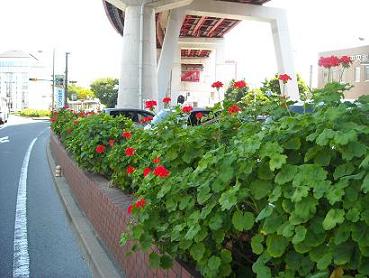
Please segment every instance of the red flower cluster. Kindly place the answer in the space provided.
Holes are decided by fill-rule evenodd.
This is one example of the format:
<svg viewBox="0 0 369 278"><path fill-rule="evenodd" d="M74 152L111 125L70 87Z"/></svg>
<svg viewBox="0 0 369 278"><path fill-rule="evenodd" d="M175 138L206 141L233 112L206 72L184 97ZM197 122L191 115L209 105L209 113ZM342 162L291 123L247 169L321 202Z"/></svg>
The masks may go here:
<svg viewBox="0 0 369 278"><path fill-rule="evenodd" d="M145 177L152 172L151 168L148 167L144 169L143 173L144 177Z"/></svg>
<svg viewBox="0 0 369 278"><path fill-rule="evenodd" d="M139 122L144 123L145 123L149 122L153 120L153 117L152 116L148 116L146 117L145 117Z"/></svg>
<svg viewBox="0 0 369 278"><path fill-rule="evenodd" d="M110 147L113 147L115 143L115 140L113 139L109 139L108 144L109 142Z"/></svg>
<svg viewBox="0 0 369 278"><path fill-rule="evenodd" d="M233 104L233 105L229 107L227 111L231 114L233 114L237 113L241 111L240 107L236 104Z"/></svg>
<svg viewBox="0 0 369 278"><path fill-rule="evenodd" d="M78 125L79 121L78 120L74 120L73 123L74 125Z"/></svg>
<svg viewBox="0 0 369 278"><path fill-rule="evenodd" d="M158 166L154 169L154 175L160 177L165 178L163 177L168 177L170 175L170 171L165 168L164 166L160 165Z"/></svg>
<svg viewBox="0 0 369 278"><path fill-rule="evenodd" d="M153 159L153 163L157 164L160 163L160 157L157 157Z"/></svg>
<svg viewBox="0 0 369 278"><path fill-rule="evenodd" d="M101 154L105 152L105 146L100 144L101 145L97 145L95 151L97 152L95 153Z"/></svg>
<svg viewBox="0 0 369 278"><path fill-rule="evenodd" d="M141 199L137 201L136 202L134 205L129 205L127 209L127 211L130 215L132 213L133 207L138 208L144 208L144 207L146 204L146 202L144 198Z"/></svg>
<svg viewBox="0 0 369 278"><path fill-rule="evenodd" d="M50 122L54 123L55 121L56 123L56 117L52 117L51 119L50 117Z"/></svg>
<svg viewBox="0 0 369 278"><path fill-rule="evenodd" d="M136 168L130 165L127 167L127 174L133 174L136 169L134 169Z"/></svg>
<svg viewBox="0 0 369 278"><path fill-rule="evenodd" d="M127 147L125 150L126 157L127 156L134 156L135 152L135 149L130 147Z"/></svg>
<svg viewBox="0 0 369 278"><path fill-rule="evenodd" d="M218 90L223 87L224 84L222 82L218 81L217 81L213 83L212 83L211 87L214 88L216 88Z"/></svg>
<svg viewBox="0 0 369 278"><path fill-rule="evenodd" d="M247 85L247 83L243 80L239 80L241 81L237 81L233 83L233 88L236 89L241 89L246 87Z"/></svg>
<svg viewBox="0 0 369 278"><path fill-rule="evenodd" d="M203 114L200 112L198 112L198 114L197 112L195 116L197 120L201 120L203 118Z"/></svg>
<svg viewBox="0 0 369 278"><path fill-rule="evenodd" d="M182 108L182 112L186 113L190 113L193 109L193 107L191 106L183 106Z"/></svg>
<svg viewBox="0 0 369 278"><path fill-rule="evenodd" d="M162 102L167 104L171 102L171 98L169 97L164 97L162 101Z"/></svg>
<svg viewBox="0 0 369 278"><path fill-rule="evenodd" d="M292 80L292 78L287 74L280 74L278 78L280 80L285 84L290 80Z"/></svg>
<svg viewBox="0 0 369 278"><path fill-rule="evenodd" d="M146 109L150 109L150 110L154 108L156 105L157 107L157 102L154 100L147 100L145 103L145 107Z"/></svg>
<svg viewBox="0 0 369 278"><path fill-rule="evenodd" d="M320 57L319 62L318 61L319 66L326 68L336 67L340 65L341 65L344 67L349 67L352 62L350 58L351 57L346 56L338 57L333 55L329 57Z"/></svg>
<svg viewBox="0 0 369 278"><path fill-rule="evenodd" d="M125 131L122 133L122 137L123 137L128 140L129 139L131 138L132 134L133 133Z"/></svg>

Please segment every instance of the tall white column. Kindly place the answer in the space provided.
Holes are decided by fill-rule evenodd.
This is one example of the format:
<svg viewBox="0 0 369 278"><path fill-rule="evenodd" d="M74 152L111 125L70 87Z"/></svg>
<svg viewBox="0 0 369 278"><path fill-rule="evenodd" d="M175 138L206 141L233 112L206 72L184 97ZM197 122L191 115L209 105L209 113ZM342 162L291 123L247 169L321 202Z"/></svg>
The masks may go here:
<svg viewBox="0 0 369 278"><path fill-rule="evenodd" d="M288 27L287 18L285 13L280 13L278 17L271 21L272 32L274 41L277 64L279 74L288 74L292 79L286 85L286 95L290 97L290 99L295 100L299 100L299 94L297 80L297 75L296 75L293 63L293 57L289 34ZM281 92L283 92L283 88L284 84L280 81Z"/></svg>
<svg viewBox="0 0 369 278"><path fill-rule="evenodd" d="M123 38L123 42L120 81L117 107L128 107L141 108L145 99L153 99L157 92L157 77L156 46L155 12L153 8L143 6L146 0L135 2L141 5L128 5L125 10L125 18Z"/></svg>
<svg viewBox="0 0 369 278"><path fill-rule="evenodd" d="M176 106L178 96L181 94L181 83L182 85L181 78L181 73L182 69L181 64L181 47L177 46L174 57L174 59L171 76L171 92L172 104Z"/></svg>
<svg viewBox="0 0 369 278"><path fill-rule="evenodd" d="M185 15L185 8L178 8L170 11L170 14L165 35L161 53L158 65L158 92L157 99L161 107L162 105L161 101L163 97L170 94L171 82L171 73L176 54L178 56L178 44L179 36L182 25Z"/></svg>

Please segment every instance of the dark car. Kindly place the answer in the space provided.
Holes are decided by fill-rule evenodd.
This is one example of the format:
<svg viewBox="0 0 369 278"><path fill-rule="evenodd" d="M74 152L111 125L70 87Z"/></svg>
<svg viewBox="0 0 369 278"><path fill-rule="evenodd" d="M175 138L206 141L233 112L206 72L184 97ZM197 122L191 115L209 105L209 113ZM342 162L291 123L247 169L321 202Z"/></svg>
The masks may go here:
<svg viewBox="0 0 369 278"><path fill-rule="evenodd" d="M114 117L121 115L130 119L134 122L137 123L143 123L147 117L149 117L154 118L155 114L149 111L141 109L129 108L104 108L102 112L110 115Z"/></svg>

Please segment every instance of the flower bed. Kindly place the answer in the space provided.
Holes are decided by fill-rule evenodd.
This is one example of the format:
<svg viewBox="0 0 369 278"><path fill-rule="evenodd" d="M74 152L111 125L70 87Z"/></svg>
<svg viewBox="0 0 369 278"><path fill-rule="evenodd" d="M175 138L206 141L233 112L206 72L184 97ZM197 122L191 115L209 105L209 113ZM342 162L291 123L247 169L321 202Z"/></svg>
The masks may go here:
<svg viewBox="0 0 369 278"><path fill-rule="evenodd" d="M128 210L134 220L120 238L123 245L129 240L133 240L132 252L141 251L148 252L150 266L166 268L171 267L173 258L177 257L193 265L206 277L367 277L369 273L369 216L367 208L369 185L369 119L368 115L369 97L362 97L355 103L342 103L343 92L349 86L330 82L324 89L314 92L311 105L312 113L296 114L288 110L287 99L276 96L265 96L263 108L242 101L238 103L224 102L224 111L217 123L185 128L180 120L185 112L179 110L154 129L146 131L121 118L111 118L106 115L95 115L81 118L69 111L63 111L53 117L53 129L61 138L66 148L70 150L79 164L86 169L110 177L115 186L133 194L134 200ZM254 121L260 113L270 116L272 121L262 122ZM153 245L157 246L159 252L150 252Z"/></svg>

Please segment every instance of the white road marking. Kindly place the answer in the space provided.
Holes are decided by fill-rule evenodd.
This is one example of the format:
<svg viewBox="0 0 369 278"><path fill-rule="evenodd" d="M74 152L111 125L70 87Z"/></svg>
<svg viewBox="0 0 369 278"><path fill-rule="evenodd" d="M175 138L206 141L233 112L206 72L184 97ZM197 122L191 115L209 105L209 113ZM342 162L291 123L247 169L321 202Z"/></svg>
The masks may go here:
<svg viewBox="0 0 369 278"><path fill-rule="evenodd" d="M26 190L27 182L28 166L31 153L33 147L37 139L35 137L29 146L24 158L22 166L17 195L16 212L15 218L14 241L13 270L13 278L27 278L30 276L29 265L28 241L27 236L27 199Z"/></svg>
<svg viewBox="0 0 369 278"><path fill-rule="evenodd" d="M6 137L0 137L0 144L5 143L11 142L9 140L9 136L4 136Z"/></svg>

